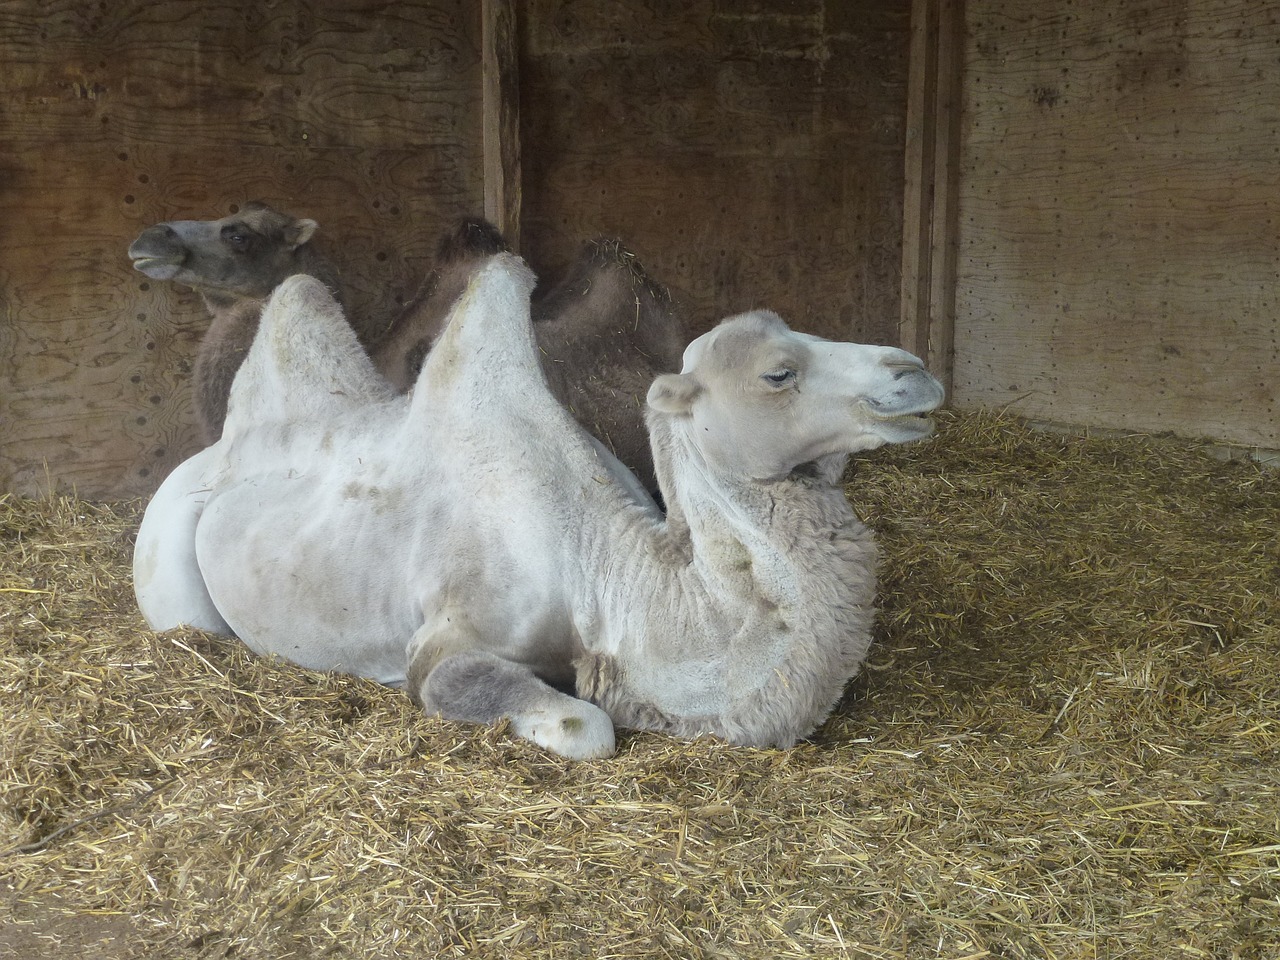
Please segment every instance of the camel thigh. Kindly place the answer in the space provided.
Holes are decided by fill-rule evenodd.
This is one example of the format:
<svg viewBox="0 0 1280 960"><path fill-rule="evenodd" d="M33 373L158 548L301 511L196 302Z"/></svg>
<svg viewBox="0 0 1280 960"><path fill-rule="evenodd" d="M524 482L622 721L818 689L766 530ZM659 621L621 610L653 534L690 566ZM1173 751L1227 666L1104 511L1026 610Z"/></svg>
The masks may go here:
<svg viewBox="0 0 1280 960"><path fill-rule="evenodd" d="M592 704L558 691L537 677L527 666L509 661L487 652L475 650L451 654L439 660L418 687L417 694L424 709L448 719L486 724L509 718L515 733L549 750L576 760L611 756L616 748L612 722L604 711Z"/></svg>

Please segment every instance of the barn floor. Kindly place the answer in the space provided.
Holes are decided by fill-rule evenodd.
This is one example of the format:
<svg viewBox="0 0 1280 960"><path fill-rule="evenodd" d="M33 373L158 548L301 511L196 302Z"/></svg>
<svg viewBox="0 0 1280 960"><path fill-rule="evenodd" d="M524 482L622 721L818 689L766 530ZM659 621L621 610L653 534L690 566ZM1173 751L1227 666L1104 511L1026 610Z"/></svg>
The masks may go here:
<svg viewBox="0 0 1280 960"><path fill-rule="evenodd" d="M1014 420L944 413L934 441L870 455L851 468L849 494L885 550L880 627L870 666L813 741L786 752L624 734L617 757L596 764L561 761L499 730L440 723L417 714L405 696L361 680L305 672L195 632L149 633L133 605L128 561L140 504L0 500L0 820L0 957L139 958L645 957L1276 958L1280 946L1280 472L1211 458L1192 445L1167 439L1093 439L1036 433Z"/></svg>

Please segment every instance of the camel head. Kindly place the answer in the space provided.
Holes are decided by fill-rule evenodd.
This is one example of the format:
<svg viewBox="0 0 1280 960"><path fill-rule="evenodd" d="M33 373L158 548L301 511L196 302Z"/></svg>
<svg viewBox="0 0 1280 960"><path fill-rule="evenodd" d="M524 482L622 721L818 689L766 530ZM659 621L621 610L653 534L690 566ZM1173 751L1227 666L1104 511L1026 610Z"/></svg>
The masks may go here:
<svg viewBox="0 0 1280 960"><path fill-rule="evenodd" d="M802 465L830 457L923 438L934 429L926 414L941 405L945 390L914 355L896 348L831 341L791 330L774 312L755 311L731 317L694 341L685 349L682 373L659 376L648 391L649 417L667 416L687 425L686 435L712 469L761 481L780 479Z"/></svg>
<svg viewBox="0 0 1280 960"><path fill-rule="evenodd" d="M264 299L285 277L300 272L298 252L313 236L318 226L314 220L294 218L258 202L249 202L235 214L213 221L175 221L157 224L144 230L127 250L135 269L153 279L177 282L218 298Z"/></svg>

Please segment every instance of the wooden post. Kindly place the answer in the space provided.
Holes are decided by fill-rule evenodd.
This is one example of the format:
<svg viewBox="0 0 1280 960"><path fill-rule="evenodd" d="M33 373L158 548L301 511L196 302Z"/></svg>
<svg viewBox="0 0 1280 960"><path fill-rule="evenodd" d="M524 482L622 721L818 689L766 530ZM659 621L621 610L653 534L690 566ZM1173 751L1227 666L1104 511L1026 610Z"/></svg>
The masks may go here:
<svg viewBox="0 0 1280 960"><path fill-rule="evenodd" d="M486 218L502 232L514 251L520 249L521 171L518 58L519 51L515 0L482 0L482 88L484 191L484 210Z"/></svg>
<svg viewBox="0 0 1280 960"><path fill-rule="evenodd" d="M900 338L901 345L919 356L950 391L953 348L958 216L958 170L963 39L963 0L913 0L911 27L904 195L904 222Z"/></svg>

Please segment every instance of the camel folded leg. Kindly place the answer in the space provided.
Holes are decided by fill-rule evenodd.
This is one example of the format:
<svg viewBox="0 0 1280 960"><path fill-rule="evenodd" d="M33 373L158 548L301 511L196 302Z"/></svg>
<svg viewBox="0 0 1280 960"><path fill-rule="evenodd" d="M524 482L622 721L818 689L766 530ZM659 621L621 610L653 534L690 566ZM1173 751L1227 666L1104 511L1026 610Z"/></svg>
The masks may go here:
<svg viewBox="0 0 1280 960"><path fill-rule="evenodd" d="M447 719L486 724L508 718L517 734L569 759L590 759L611 756L616 750L613 726L608 714L593 704L561 692L544 682L526 665L510 661L480 648L479 639L454 617L443 627L429 625L418 631L409 647L408 693L428 712Z"/></svg>

